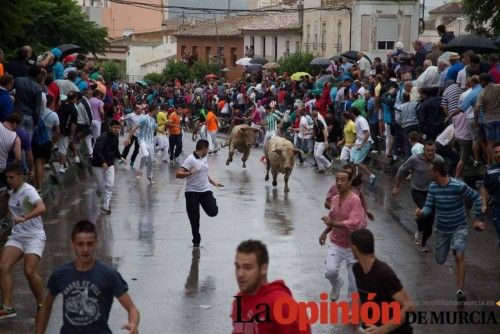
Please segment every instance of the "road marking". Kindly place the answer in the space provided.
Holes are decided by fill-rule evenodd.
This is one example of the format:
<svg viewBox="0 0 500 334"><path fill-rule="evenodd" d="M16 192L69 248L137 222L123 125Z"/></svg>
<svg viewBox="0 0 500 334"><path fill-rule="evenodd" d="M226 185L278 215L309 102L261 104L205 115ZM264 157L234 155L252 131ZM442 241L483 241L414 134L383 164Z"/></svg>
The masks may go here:
<svg viewBox="0 0 500 334"><path fill-rule="evenodd" d="M82 199L80 198L78 198L74 200L69 204L72 206L78 205L81 201Z"/></svg>
<svg viewBox="0 0 500 334"><path fill-rule="evenodd" d="M60 216L64 216L71 210L67 209L62 209L64 210L60 210L58 215Z"/></svg>

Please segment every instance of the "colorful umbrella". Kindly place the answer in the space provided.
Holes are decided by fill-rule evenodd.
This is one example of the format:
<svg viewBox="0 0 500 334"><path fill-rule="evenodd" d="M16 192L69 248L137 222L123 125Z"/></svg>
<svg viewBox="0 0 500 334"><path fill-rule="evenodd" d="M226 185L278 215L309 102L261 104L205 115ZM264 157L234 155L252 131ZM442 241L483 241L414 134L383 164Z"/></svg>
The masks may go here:
<svg viewBox="0 0 500 334"><path fill-rule="evenodd" d="M204 77L205 81L209 80L213 80L218 78L219 77L215 74L209 74Z"/></svg>
<svg viewBox="0 0 500 334"><path fill-rule="evenodd" d="M293 74L292 73L291 80L296 81L300 81L301 77L306 76L311 77L311 75L309 73L305 72L297 72Z"/></svg>

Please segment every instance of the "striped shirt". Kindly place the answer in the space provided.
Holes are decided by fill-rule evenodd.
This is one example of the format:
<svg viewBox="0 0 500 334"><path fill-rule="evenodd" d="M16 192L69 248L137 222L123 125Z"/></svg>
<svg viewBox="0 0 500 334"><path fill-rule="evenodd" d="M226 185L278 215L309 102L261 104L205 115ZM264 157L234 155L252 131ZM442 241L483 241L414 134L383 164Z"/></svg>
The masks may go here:
<svg viewBox="0 0 500 334"><path fill-rule="evenodd" d="M141 141L145 142L149 144L154 144L155 140L155 131L157 127L157 123L156 122L151 116L147 115L142 115L139 120L138 124L140 128L139 129L138 140Z"/></svg>
<svg viewBox="0 0 500 334"><path fill-rule="evenodd" d="M447 109L449 113L454 111L458 108L459 98L463 91L459 86L458 84L452 84L445 89L443 93L441 101L441 105L443 108L447 108Z"/></svg>
<svg viewBox="0 0 500 334"><path fill-rule="evenodd" d="M474 203L474 214L477 219L481 216L481 199L478 193L461 181L450 177L448 185L442 186L438 185L436 182L432 182L429 187L426 201L421 213L426 216L429 216L434 206L436 210L436 227L439 232L453 232L459 227L467 224L465 213L464 199L467 199Z"/></svg>
<svg viewBox="0 0 500 334"><path fill-rule="evenodd" d="M6 168L7 160L9 153L12 149L17 136L16 132L11 130L6 127L0 122L0 171L2 171Z"/></svg>
<svg viewBox="0 0 500 334"><path fill-rule="evenodd" d="M266 116L267 131L276 131L278 127L279 122L281 121L284 115L280 111L276 110L275 109L272 113Z"/></svg>

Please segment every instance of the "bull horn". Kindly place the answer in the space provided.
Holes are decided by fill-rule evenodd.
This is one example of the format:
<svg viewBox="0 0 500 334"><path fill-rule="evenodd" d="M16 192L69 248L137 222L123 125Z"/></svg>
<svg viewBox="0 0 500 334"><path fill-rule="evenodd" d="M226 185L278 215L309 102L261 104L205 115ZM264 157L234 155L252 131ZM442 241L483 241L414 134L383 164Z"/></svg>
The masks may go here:
<svg viewBox="0 0 500 334"><path fill-rule="evenodd" d="M294 150L294 155L303 154L305 153L301 150L296 148Z"/></svg>

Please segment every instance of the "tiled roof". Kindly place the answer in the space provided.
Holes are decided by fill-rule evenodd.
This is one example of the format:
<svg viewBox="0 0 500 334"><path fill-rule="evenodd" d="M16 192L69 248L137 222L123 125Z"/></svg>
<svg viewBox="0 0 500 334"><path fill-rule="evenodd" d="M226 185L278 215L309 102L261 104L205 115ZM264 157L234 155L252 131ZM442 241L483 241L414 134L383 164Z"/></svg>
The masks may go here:
<svg viewBox="0 0 500 334"><path fill-rule="evenodd" d="M218 36L240 36L243 30L270 30L274 31L279 30L291 30L300 29L299 21L297 13L261 13L263 14L241 15L233 16L222 18L217 20L217 30L213 19L202 22L191 29L183 31L180 31L175 35L180 36L216 36L218 32Z"/></svg>
<svg viewBox="0 0 500 334"><path fill-rule="evenodd" d="M451 2L435 8L434 9L429 11L429 14L435 14L448 13L446 14L453 13L461 13L463 12L462 8L463 8L462 4L459 2Z"/></svg>

